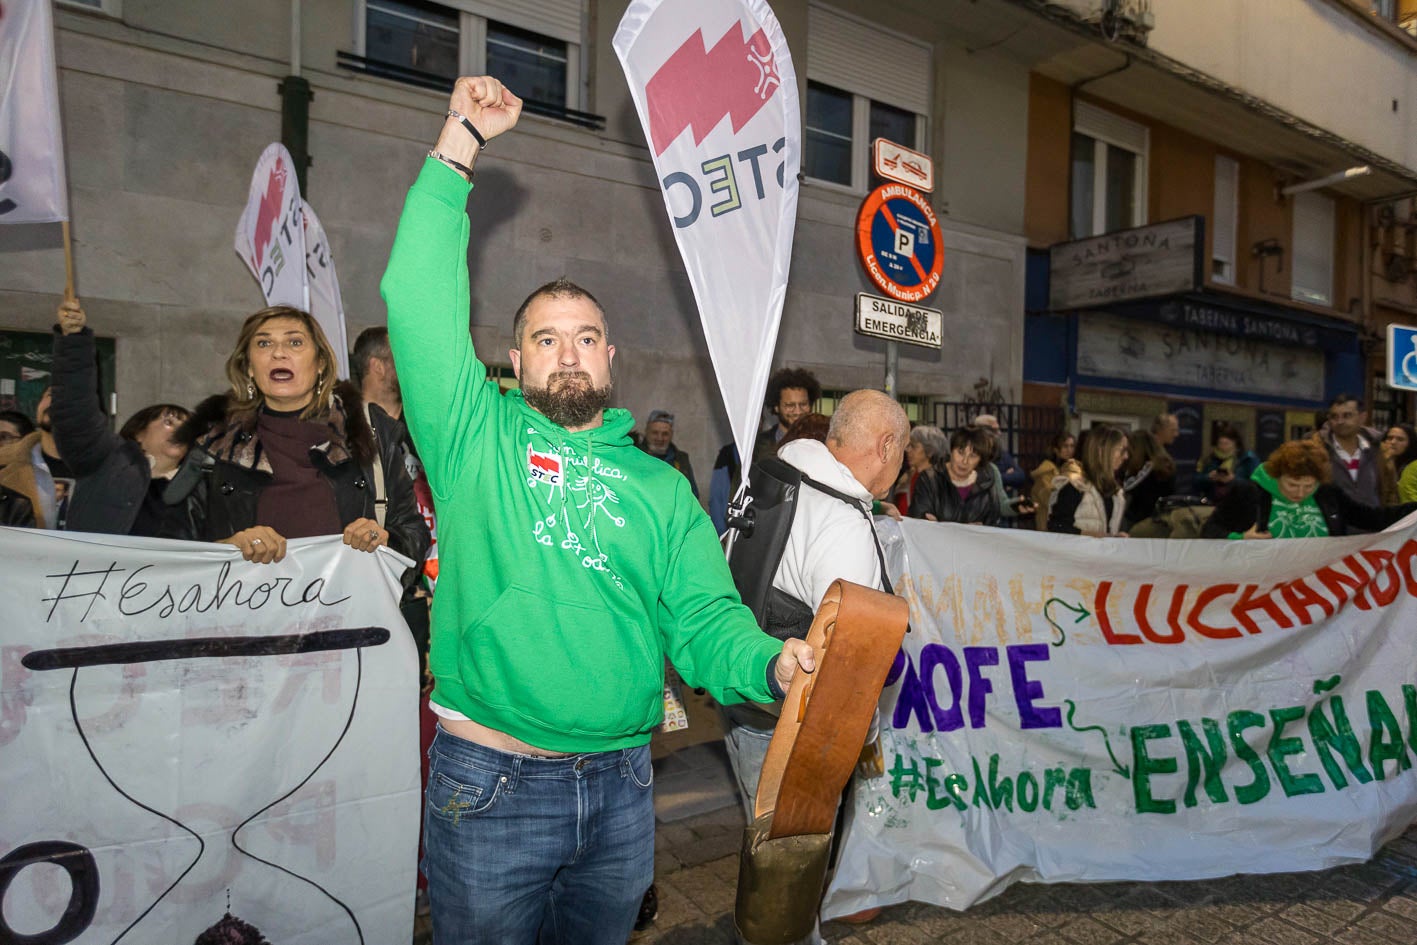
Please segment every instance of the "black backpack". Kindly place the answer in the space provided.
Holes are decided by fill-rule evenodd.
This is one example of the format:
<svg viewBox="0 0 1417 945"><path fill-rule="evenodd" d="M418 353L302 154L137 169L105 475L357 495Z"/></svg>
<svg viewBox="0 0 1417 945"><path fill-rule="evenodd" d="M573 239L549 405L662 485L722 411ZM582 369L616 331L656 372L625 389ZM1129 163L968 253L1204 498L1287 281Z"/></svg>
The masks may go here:
<svg viewBox="0 0 1417 945"><path fill-rule="evenodd" d="M808 487L839 500L858 511L871 525L871 516L856 499L816 480L775 456L769 456L755 463L749 472L749 485L742 498L730 505L726 516L730 534L728 558L730 571L743 603L751 610L762 629L779 636L769 624L780 624L779 620L769 621L769 611L780 614L785 604L806 608L805 623L810 624L817 602L800 602L773 588L773 580L785 551L801 489ZM883 552L875 539L872 531L886 592L892 593Z"/></svg>

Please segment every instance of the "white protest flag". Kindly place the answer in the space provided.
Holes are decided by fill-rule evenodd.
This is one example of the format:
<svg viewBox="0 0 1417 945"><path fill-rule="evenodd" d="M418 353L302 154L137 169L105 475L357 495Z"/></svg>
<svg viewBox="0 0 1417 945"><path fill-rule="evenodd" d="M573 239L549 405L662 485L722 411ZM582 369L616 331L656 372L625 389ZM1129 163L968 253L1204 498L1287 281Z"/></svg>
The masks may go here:
<svg viewBox="0 0 1417 945"><path fill-rule="evenodd" d="M797 82L784 36L767 3L762 0L632 0L613 40L646 134L663 195L700 312L701 321L734 437L746 465L751 456L786 290L796 212L801 146Z"/></svg>
<svg viewBox="0 0 1417 945"><path fill-rule="evenodd" d="M252 177L247 204L238 222L235 233L235 250L256 277L268 305L284 304L309 312L310 292L304 262L306 258L305 234L302 222L302 201L292 158L283 145L274 142L262 152Z"/></svg>
<svg viewBox="0 0 1417 945"><path fill-rule="evenodd" d="M249 564L231 546L0 527L0 818L1 942L190 943L229 912L281 945L408 942L412 933L419 813L418 652L397 606L407 559L383 549L374 555L352 550L337 537L292 540L281 563Z"/></svg>
<svg viewBox="0 0 1417 945"><path fill-rule="evenodd" d="M335 352L337 362L336 369L339 379L350 378L349 361L349 345L342 301L332 251L323 227L311 206L302 199L307 278L309 289L310 314L321 327Z"/></svg>
<svg viewBox="0 0 1417 945"><path fill-rule="evenodd" d="M879 703L885 774L856 781L840 857L823 905L824 919L914 899L961 910L1018 882L1162 881L1318 869L1366 860L1417 820L1417 516L1410 516L1385 533L1352 537L1262 541L1102 539L914 521L879 523L894 587L911 604L911 626Z"/></svg>
<svg viewBox="0 0 1417 945"><path fill-rule="evenodd" d="M38 223L63 221L69 219L50 0L6 0L0 4L0 223Z"/></svg>

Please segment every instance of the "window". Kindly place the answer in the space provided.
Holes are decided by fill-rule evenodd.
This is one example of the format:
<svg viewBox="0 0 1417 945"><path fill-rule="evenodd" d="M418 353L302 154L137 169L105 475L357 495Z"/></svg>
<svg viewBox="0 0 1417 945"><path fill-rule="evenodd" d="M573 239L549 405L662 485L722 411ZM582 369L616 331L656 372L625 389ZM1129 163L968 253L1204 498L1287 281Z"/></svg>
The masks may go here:
<svg viewBox="0 0 1417 945"><path fill-rule="evenodd" d="M1238 164L1234 159L1217 155L1215 164L1214 208L1210 223L1212 234L1212 280L1218 283L1231 284L1235 283L1235 249L1238 212Z"/></svg>
<svg viewBox="0 0 1417 945"><path fill-rule="evenodd" d="M822 6L812 3L808 9L808 90L805 112L803 169L806 177L864 191L870 182L870 143L879 136L923 152L929 96L933 80L931 47ZM891 69L877 68L869 64L891 62Z"/></svg>
<svg viewBox="0 0 1417 945"><path fill-rule="evenodd" d="M487 25L486 50L486 74L496 76L523 97L564 106L568 80L568 65L567 44L535 33L490 21Z"/></svg>
<svg viewBox="0 0 1417 945"><path fill-rule="evenodd" d="M495 74L528 103L528 111L554 115L580 106L580 39L583 0L543 0L533 6L514 0L363 0L362 32L355 40L368 72L428 86L430 79L450 82L459 75Z"/></svg>
<svg viewBox="0 0 1417 945"><path fill-rule="evenodd" d="M121 16L121 0L59 0L59 5L82 8L103 13L116 18Z"/></svg>
<svg viewBox="0 0 1417 945"><path fill-rule="evenodd" d="M885 138L890 141L912 149L916 149L918 118L915 114L883 103L872 101L869 108L869 129L868 140L873 141L878 138Z"/></svg>
<svg viewBox="0 0 1417 945"><path fill-rule="evenodd" d="M450 79L457 79L460 62L460 18L456 11L435 4L394 0L369 0L366 4L366 57L406 67Z"/></svg>
<svg viewBox="0 0 1417 945"><path fill-rule="evenodd" d="M1070 185L1070 238L1078 239L1142 225L1146 222L1145 205L1146 161L1148 133L1145 127L1079 101L1075 106Z"/></svg>
<svg viewBox="0 0 1417 945"><path fill-rule="evenodd" d="M501 393L519 389L520 383L511 365L496 365L488 364L487 369L487 380L496 382Z"/></svg>
<svg viewBox="0 0 1417 945"><path fill-rule="evenodd" d="M852 142L854 95L814 82L808 81L804 151L804 172L810 178L851 186L853 179L853 163Z"/></svg>
<svg viewBox="0 0 1417 945"><path fill-rule="evenodd" d="M927 395L897 394L896 399L906 413L908 420L913 423L921 422L927 411L929 398ZM817 412L829 417L834 414L841 400L853 391L846 389L824 389L817 405Z"/></svg>
<svg viewBox="0 0 1417 945"><path fill-rule="evenodd" d="M1368 0L1368 6L1369 10L1373 15L1391 22L1396 22L1398 13L1396 0Z"/></svg>
<svg viewBox="0 0 1417 945"><path fill-rule="evenodd" d="M1293 217L1293 273L1291 297L1296 300L1325 305L1331 305L1334 247L1334 203L1331 198L1315 193L1301 193L1294 196Z"/></svg>

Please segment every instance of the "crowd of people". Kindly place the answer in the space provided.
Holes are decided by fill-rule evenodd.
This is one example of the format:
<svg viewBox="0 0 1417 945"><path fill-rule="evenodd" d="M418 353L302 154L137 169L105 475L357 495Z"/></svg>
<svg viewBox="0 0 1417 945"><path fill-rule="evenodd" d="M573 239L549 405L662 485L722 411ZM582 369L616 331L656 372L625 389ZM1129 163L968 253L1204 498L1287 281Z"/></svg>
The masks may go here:
<svg viewBox="0 0 1417 945"><path fill-rule="evenodd" d="M94 333L78 300L66 299L57 310L52 383L33 416L0 412L0 524L228 544L257 566L283 560L289 539L337 535L359 553L387 546L413 560L402 605L431 680L432 735L423 827L435 940L619 942L652 912L653 830L648 742L661 717L665 659L729 710L729 751L749 810L777 702L798 674L814 672L816 656L801 639L825 588L838 578L891 591L872 515L1100 537L1165 536L1158 524L1179 504L1205 508L1204 535L1235 540L1340 535L1380 529L1417 508L1417 432L1407 423L1372 431L1358 398L1336 397L1313 436L1285 443L1261 462L1229 425L1213 430L1211 451L1191 470L1170 455L1180 427L1169 413L1139 431L1107 426L1057 434L1031 471L1013 455L997 416L982 412L956 431L911 424L895 400L875 390L845 395L830 416L816 412L823 390L809 370L785 369L770 377L765 404L774 417L746 458L727 443L713 463L705 514L688 454L674 442L675 414L656 408L639 434L629 413L612 407L610 319L588 290L562 279L535 289L514 315L510 358L521 388L501 396L468 336L467 197L484 143L516 126L522 102L493 78L458 79L441 133L409 194L382 287L390 325L362 332L351 356L352 382L337 379L335 350L310 315L284 305L265 308L244 320L211 396L193 409L163 402L141 408L114 433L98 399ZM772 605L762 617L743 605L719 544L746 470L772 456L798 472L805 487L781 559L772 563ZM425 564L442 520L445 561L430 638L428 604L437 572Z"/></svg>

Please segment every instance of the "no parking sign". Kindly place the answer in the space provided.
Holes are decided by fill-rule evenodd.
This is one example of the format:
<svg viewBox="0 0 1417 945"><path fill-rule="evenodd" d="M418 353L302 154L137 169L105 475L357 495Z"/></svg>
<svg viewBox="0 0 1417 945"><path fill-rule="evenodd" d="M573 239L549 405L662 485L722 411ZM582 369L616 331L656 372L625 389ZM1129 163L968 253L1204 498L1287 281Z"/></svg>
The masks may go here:
<svg viewBox="0 0 1417 945"><path fill-rule="evenodd" d="M900 301L913 303L928 298L937 288L941 277L944 255L941 230L935 213L924 195L910 187L899 184L886 184L873 191L862 204L857 223L857 245L863 264L872 280L883 292Z"/></svg>

